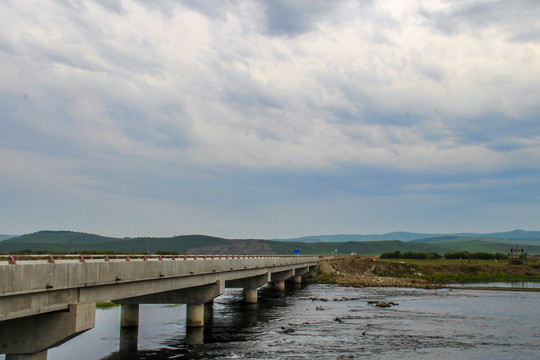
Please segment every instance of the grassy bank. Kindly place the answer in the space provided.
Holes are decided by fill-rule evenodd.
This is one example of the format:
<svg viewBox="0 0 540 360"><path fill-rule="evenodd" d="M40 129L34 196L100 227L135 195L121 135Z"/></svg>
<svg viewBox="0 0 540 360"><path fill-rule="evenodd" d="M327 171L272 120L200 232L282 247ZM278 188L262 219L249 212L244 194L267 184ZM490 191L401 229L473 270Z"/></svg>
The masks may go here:
<svg viewBox="0 0 540 360"><path fill-rule="evenodd" d="M506 261L496 260L450 260L446 259L430 260L411 260L407 259L391 260L387 259L383 260L373 257L347 256L320 261L319 272L316 281L324 283L334 283L355 286L390 286L423 287L439 284L453 283L492 282L540 282L540 265L537 261L524 265L508 265Z"/></svg>
<svg viewBox="0 0 540 360"><path fill-rule="evenodd" d="M100 302L96 303L96 308L101 309L107 309L120 306L119 304L114 303L110 301L106 301L108 302Z"/></svg>
<svg viewBox="0 0 540 360"><path fill-rule="evenodd" d="M405 277L413 279L423 279L433 284L450 283L493 282L540 282L540 265L538 261L531 261L526 265L508 265L507 261L503 260L469 260L449 259L427 260L378 260L379 262L390 264L405 264L410 266L415 271L389 271L388 276ZM391 267L391 270L395 270L397 267Z"/></svg>

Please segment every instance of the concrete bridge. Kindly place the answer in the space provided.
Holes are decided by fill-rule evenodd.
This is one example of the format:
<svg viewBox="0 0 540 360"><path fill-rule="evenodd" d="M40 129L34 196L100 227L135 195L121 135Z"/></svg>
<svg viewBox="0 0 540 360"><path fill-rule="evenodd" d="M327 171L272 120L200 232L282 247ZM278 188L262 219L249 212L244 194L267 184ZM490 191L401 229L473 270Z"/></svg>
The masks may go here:
<svg viewBox="0 0 540 360"><path fill-rule="evenodd" d="M314 274L318 261L318 257L291 256L146 256L47 255L22 257L0 256L0 354L6 354L6 360L43 360L47 358L47 349L57 346L95 326L95 303L112 300L121 305L121 332L120 349L137 348L136 337L139 315L139 304L186 304L186 326L195 332L204 326L205 316L210 316L213 299L224 293L225 288L243 288L247 303L257 303L257 289L267 283L278 291L284 290L286 279L300 284L302 277Z"/></svg>

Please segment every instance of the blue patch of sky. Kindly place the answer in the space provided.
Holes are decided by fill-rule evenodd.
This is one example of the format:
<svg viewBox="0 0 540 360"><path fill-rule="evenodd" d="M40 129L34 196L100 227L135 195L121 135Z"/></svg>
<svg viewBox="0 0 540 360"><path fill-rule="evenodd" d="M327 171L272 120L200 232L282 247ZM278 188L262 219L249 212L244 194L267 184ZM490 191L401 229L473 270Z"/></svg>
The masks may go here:
<svg viewBox="0 0 540 360"><path fill-rule="evenodd" d="M155 108L156 111L148 112L140 106L132 104L126 105L116 102L105 104L105 115L119 125L123 134L133 140L144 143L149 143L155 145L182 149L191 145L188 128L188 120L185 113L181 107L175 104L169 103L160 105Z"/></svg>
<svg viewBox="0 0 540 360"><path fill-rule="evenodd" d="M517 142L510 140L506 141L505 139L513 138L528 139L540 135L540 122L537 120L540 115L540 111L537 110L525 117L518 119L495 113L487 114L473 118L463 118L457 121L452 121L447 124L454 132L455 136L461 144L484 144L492 149L504 152L530 146L526 144Z"/></svg>
<svg viewBox="0 0 540 360"><path fill-rule="evenodd" d="M0 138L2 141L2 145L9 148L37 153L44 155L48 154L57 157L72 157L78 146L76 141L71 142L70 139L53 131L47 132L47 126L41 125L41 130L35 123L47 124L46 120L50 115L41 109L39 104L36 104L32 97L12 93L0 92L0 108L3 119L0 123ZM60 117L57 113L56 118Z"/></svg>

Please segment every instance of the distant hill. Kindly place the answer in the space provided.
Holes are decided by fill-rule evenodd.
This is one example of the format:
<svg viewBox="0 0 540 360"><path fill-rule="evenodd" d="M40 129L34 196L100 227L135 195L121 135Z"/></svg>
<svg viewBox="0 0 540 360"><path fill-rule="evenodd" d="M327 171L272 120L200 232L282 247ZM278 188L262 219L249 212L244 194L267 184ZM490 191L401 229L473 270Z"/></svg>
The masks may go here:
<svg viewBox="0 0 540 360"><path fill-rule="evenodd" d="M21 236L0 242L0 252L7 252L26 249L37 250L46 250L55 251L70 250L74 251L83 250L104 250L134 252L142 252L149 251L152 253L159 250L167 250L176 251L184 253L189 249L204 246L213 246L227 244L232 240L202 235L187 235L168 238L153 238L149 237L135 238L118 238L106 237L90 234L66 231L42 231L35 233Z"/></svg>
<svg viewBox="0 0 540 360"><path fill-rule="evenodd" d="M118 238L108 237L98 235L79 232L67 231L53 231L45 230L12 238L10 241L33 243L50 243L67 244L69 241L73 244L82 244L95 243L122 240Z"/></svg>
<svg viewBox="0 0 540 360"><path fill-rule="evenodd" d="M1 241L15 237L19 236L17 235L0 235L0 241Z"/></svg>
<svg viewBox="0 0 540 360"><path fill-rule="evenodd" d="M353 252L362 255L378 255L383 252L398 250L403 251L420 251L425 252L434 251L441 252L446 249L438 245L434 245L419 243L410 243L397 240L391 241L362 241L334 242L321 242L317 243L299 242L267 241L276 253L281 254L291 254L295 249L299 250L300 254L331 254L335 249L340 254L349 254Z"/></svg>
<svg viewBox="0 0 540 360"><path fill-rule="evenodd" d="M424 242L429 239L447 237L458 237L481 238L497 239L518 240L540 240L540 231L533 231L516 230L508 232L488 233L484 234L480 233L460 233L446 234L399 232L394 232L382 234L372 234L368 235L356 234L319 235L295 238L273 239L279 241L310 242L334 242L357 241L382 241L389 240L412 241L419 241Z"/></svg>
<svg viewBox="0 0 540 360"><path fill-rule="evenodd" d="M533 239L540 240L540 231L533 231L517 230L513 230L515 231L506 232L490 233L484 234L481 236L488 238L502 239L515 240L524 240Z"/></svg>

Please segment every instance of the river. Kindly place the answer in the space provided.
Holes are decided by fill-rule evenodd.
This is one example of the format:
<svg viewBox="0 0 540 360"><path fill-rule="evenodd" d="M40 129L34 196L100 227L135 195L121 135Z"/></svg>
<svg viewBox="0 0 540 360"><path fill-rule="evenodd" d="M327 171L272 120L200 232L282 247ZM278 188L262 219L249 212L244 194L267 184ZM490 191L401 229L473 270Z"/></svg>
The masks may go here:
<svg viewBox="0 0 540 360"><path fill-rule="evenodd" d="M264 288L260 292L258 304L248 305L243 302L241 290L229 290L215 300L213 320L200 335L205 343L194 345L186 345L185 306L141 305L138 352L119 353L119 308L97 311L95 328L57 348L49 350L49 360L86 359L312 359L486 359L531 359L540 357L540 292L519 292L439 289L433 290L398 288L355 288L315 284L280 293ZM377 301L397 304L384 308L374 306Z"/></svg>

